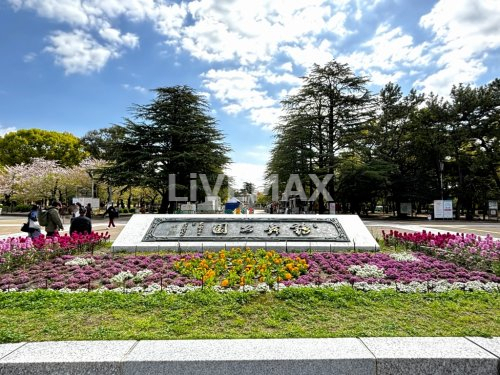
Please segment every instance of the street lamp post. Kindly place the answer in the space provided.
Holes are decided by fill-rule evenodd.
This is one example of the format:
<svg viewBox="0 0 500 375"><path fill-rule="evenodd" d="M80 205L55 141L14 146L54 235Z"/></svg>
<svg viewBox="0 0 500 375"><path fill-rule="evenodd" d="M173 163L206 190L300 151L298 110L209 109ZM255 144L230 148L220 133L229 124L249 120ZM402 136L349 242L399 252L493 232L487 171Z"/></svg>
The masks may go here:
<svg viewBox="0 0 500 375"><path fill-rule="evenodd" d="M442 161L441 160L439 164L440 172L440 185L441 199L442 215L442 219L444 219L444 205L443 186L443 176L444 162Z"/></svg>

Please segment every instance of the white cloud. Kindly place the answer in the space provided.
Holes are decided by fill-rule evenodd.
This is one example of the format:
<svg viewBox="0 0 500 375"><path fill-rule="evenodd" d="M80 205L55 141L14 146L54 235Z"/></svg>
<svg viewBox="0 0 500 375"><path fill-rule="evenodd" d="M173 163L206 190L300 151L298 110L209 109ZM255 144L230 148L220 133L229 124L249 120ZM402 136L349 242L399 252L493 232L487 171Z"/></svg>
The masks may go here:
<svg viewBox="0 0 500 375"><path fill-rule="evenodd" d="M416 86L428 91L448 95L452 84L475 82L487 69L483 62L487 56L487 52L500 47L500 9L496 0L462 0L459 4L452 0L440 0L431 11L420 19L420 26L433 32L435 37L431 51L439 70L431 75L424 78L417 82Z"/></svg>
<svg viewBox="0 0 500 375"><path fill-rule="evenodd" d="M288 62L281 65L282 66L277 67L278 70L282 70L288 72L292 72L293 70L293 64L290 62Z"/></svg>
<svg viewBox="0 0 500 375"><path fill-rule="evenodd" d="M376 85L383 86L390 82L398 82L400 78L404 75L404 71L397 71L390 74L387 74L382 72L378 70L371 70L370 73L370 82Z"/></svg>
<svg viewBox="0 0 500 375"><path fill-rule="evenodd" d="M500 11L496 0L437 0L431 10L420 19L419 26L436 36L432 42L415 42L402 20L385 19L375 30L372 38L361 43L354 52L342 53L344 39L359 32L357 28L366 20L365 26L381 14L375 9L385 0L309 0L297 1L273 0L255 2L240 0L80 0L7 0L15 10L32 10L42 17L64 24L64 29L54 30L47 39L49 44L44 50L54 55L56 64L62 66L66 74L88 74L99 71L111 60L119 57L129 49L139 47L139 36L125 31L127 23L122 20L148 23L178 55L171 59L176 66L186 54L205 63L212 63L214 68L201 75L203 88L222 104L222 110L231 115L244 114L256 124L268 128L272 127L279 115L279 101L287 93L293 93L301 82L297 75L305 72L314 64L322 65L335 58L340 62L347 62L356 74L367 75L375 84L382 85L390 81L419 77L416 86L439 93L448 92L451 85L459 80L463 82L475 82L486 70L484 59L489 51L500 47ZM30 61L36 54L27 54L24 61ZM226 64L232 68L221 69L221 65ZM140 91L140 86L127 88ZM401 22L401 27L389 22ZM358 40L365 35L358 34Z"/></svg>
<svg viewBox="0 0 500 375"><path fill-rule="evenodd" d="M249 71L241 68L232 70L218 70L212 69L202 75L203 81L203 86L212 92L215 99L219 100L223 104L222 108L226 113L234 115L238 114L242 112L247 112L249 117L253 123L261 126L267 129L271 129L276 123L279 115L279 98L275 98L263 89L264 81L273 80L276 82L284 82L296 84L296 79L292 79L286 75L274 75L261 70Z"/></svg>
<svg viewBox="0 0 500 375"><path fill-rule="evenodd" d="M45 51L53 54L57 65L62 66L66 74L87 74L100 71L111 59L118 58L128 48L136 48L139 44L139 39L136 35L122 31L121 18L134 22L150 22L154 29L165 37L164 43L172 48L179 54L183 52L205 62L228 62L238 64L244 68L231 70L211 70L203 75L203 85L222 105L222 109L229 114L238 114L243 112L258 125L271 127L277 116L282 86L297 87L302 81L292 74L294 68L301 70L307 69L314 63L322 64L332 59L333 41L341 39L350 33L346 26L348 15L346 11L354 0L343 0L334 4L326 0L306 0L298 2L279 0L256 2L237 0L207 0L168 2L161 0L8 0L16 10L32 10L41 16L70 26L73 30L56 30L46 39L50 42ZM271 68L278 58L282 61L281 66Z"/></svg>
<svg viewBox="0 0 500 375"><path fill-rule="evenodd" d="M77 30L69 33L63 32L56 32L49 37L50 45L44 50L55 55L55 62L64 68L66 74L71 74L76 73L87 74L92 72L99 71L104 67L109 59L118 55L112 48L101 45L97 42L88 34L80 30Z"/></svg>
<svg viewBox="0 0 500 375"><path fill-rule="evenodd" d="M319 45L322 41L313 41L323 32L338 38L349 34L345 26L347 15L337 10L327 1L319 0L295 2L277 1L258 2L238 1L225 1L201 0L188 3L188 9L192 22L181 31L182 38L176 42L180 49L186 50L195 57L209 62L236 61L244 66L248 66L253 64L270 62L276 54L281 52L281 46L295 46L299 47L306 42Z"/></svg>
<svg viewBox="0 0 500 375"><path fill-rule="evenodd" d="M277 102L266 94L262 89L258 82L258 76L252 72L248 72L242 69L228 70L215 70L213 69L202 75L203 79L203 85L213 93L215 98L225 104L234 111L235 108L239 108L242 110L248 110L271 106Z"/></svg>
<svg viewBox="0 0 500 375"><path fill-rule="evenodd" d="M265 164L241 163L233 163L229 166L228 166L224 172L228 176L234 178L234 187L238 189L242 188L244 182L249 182L253 183L256 187L263 186L264 182Z"/></svg>
<svg viewBox="0 0 500 375"><path fill-rule="evenodd" d="M23 61L27 63L31 62L36 58L37 54L32 52L31 53L27 53L23 58Z"/></svg>
<svg viewBox="0 0 500 375"><path fill-rule="evenodd" d="M312 67L313 64L317 64L321 65L333 59L333 48L331 42L325 39L321 41L311 40L299 45L288 45L281 48L282 51L287 54L294 63L301 66L306 69Z"/></svg>
<svg viewBox="0 0 500 375"><path fill-rule="evenodd" d="M99 30L99 34L103 40L114 46L118 48L122 46L133 48L137 47L139 43L138 37L134 34L128 33L122 35L119 30L115 29L111 27L105 27Z"/></svg>
<svg viewBox="0 0 500 375"><path fill-rule="evenodd" d="M274 106L276 107L255 108L250 111L250 118L253 123L261 125L264 129L268 130L272 130L277 124L281 114L281 109L279 105Z"/></svg>
<svg viewBox="0 0 500 375"><path fill-rule="evenodd" d="M448 97L452 86L461 83L473 83L482 73L486 72L487 69L480 60L468 60L470 61L460 60L446 65L435 73L429 75L423 79L416 81L414 85L419 88L428 93L432 92L444 97Z"/></svg>
<svg viewBox="0 0 500 375"><path fill-rule="evenodd" d="M245 157L255 162L259 162L262 164L266 164L270 157L270 146L262 145L256 145L248 149L244 154Z"/></svg>
<svg viewBox="0 0 500 375"><path fill-rule="evenodd" d="M138 85L134 86L127 84L122 84L122 87L127 90L130 90L139 92L143 94L147 93L149 90L143 87Z"/></svg>
<svg viewBox="0 0 500 375"><path fill-rule="evenodd" d="M91 35L82 30L76 30L72 32L64 32L58 31L49 36L50 45L45 48L45 51L52 53L55 57L56 64L62 66L67 74L75 74L73 73L87 74L101 70L111 58L116 58L120 56L122 46L133 47L137 46L136 39L130 34L121 35L112 29L106 29L105 35L108 40L112 40L112 44L101 44L94 39Z"/></svg>
<svg viewBox="0 0 500 375"><path fill-rule="evenodd" d="M161 4L156 7L156 11L152 17L154 21L154 26L158 32L169 37L176 38L180 37L180 32L184 23L185 18L187 14L187 7L185 3L179 4L173 4L169 6Z"/></svg>
<svg viewBox="0 0 500 375"><path fill-rule="evenodd" d="M415 45L413 37L407 34L399 27L394 28L385 23L378 26L373 38L362 44L364 48L343 56L339 56L338 60L349 65L354 71L368 77L372 83L382 86L391 81L396 82L404 76L409 67L415 66L421 69L425 68L429 63L431 59L427 52L428 43Z"/></svg>
<svg viewBox="0 0 500 375"><path fill-rule="evenodd" d="M11 132L14 132L18 130L14 127L9 127L3 128L5 127L0 127L0 138L1 138L7 134Z"/></svg>
<svg viewBox="0 0 500 375"><path fill-rule="evenodd" d="M35 10L40 16L60 22L64 22L76 26L80 26L87 25L90 21L88 13L83 7L81 1L67 0L8 0L14 8L15 10L26 9Z"/></svg>

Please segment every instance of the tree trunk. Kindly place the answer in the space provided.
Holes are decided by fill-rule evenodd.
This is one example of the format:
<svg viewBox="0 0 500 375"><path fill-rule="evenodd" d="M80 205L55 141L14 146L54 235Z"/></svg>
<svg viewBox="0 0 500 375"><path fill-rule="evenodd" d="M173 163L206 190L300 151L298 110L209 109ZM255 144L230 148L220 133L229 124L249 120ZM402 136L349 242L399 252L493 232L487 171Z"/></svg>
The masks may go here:
<svg viewBox="0 0 500 375"><path fill-rule="evenodd" d="M170 213L174 213L173 212L169 212L170 208L170 203L169 198L168 191L161 195L161 202L160 206L159 211L160 214L164 214L168 212Z"/></svg>

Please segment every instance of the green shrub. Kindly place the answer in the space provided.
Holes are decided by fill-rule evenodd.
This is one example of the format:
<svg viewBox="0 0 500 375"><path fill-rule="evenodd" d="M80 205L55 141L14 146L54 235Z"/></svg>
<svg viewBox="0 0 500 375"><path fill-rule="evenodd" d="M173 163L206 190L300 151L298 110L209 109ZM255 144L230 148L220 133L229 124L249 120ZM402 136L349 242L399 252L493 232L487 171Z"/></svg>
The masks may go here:
<svg viewBox="0 0 500 375"><path fill-rule="evenodd" d="M31 205L23 204L17 204L13 209L14 212L29 212L31 209Z"/></svg>

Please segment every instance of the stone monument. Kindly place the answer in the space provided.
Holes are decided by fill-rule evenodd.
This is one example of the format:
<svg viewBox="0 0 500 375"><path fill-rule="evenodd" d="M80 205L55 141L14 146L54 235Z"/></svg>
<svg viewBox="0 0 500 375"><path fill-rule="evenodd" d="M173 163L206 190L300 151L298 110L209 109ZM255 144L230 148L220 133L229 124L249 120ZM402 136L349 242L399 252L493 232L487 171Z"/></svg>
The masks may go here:
<svg viewBox="0 0 500 375"><path fill-rule="evenodd" d="M263 248L279 251L303 251L307 250L320 251L367 250L378 250L379 246L369 231L357 215L230 215L226 214L168 215L155 214L147 215L133 215L112 246L113 251L158 251L162 250L183 251L220 250L234 247L258 249Z"/></svg>

